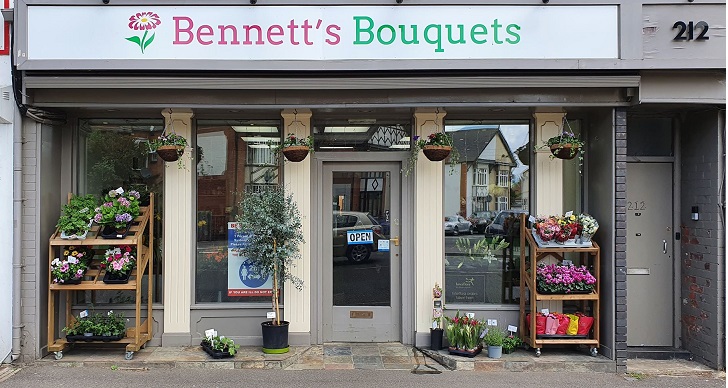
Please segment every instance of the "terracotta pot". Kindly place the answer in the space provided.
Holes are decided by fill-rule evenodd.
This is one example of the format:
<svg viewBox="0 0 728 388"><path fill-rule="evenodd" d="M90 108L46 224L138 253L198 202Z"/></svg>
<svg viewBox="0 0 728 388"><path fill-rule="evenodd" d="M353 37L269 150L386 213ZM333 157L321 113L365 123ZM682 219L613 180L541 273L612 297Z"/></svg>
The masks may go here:
<svg viewBox="0 0 728 388"><path fill-rule="evenodd" d="M552 153L556 158L568 160L572 159L579 154L579 147L574 147L572 152L572 144L555 144L550 146L550 149Z"/></svg>
<svg viewBox="0 0 728 388"><path fill-rule="evenodd" d="M300 162L305 159L309 152L309 148L306 146L290 146L289 147L285 147L282 151L284 155L289 161L294 162Z"/></svg>
<svg viewBox="0 0 728 388"><path fill-rule="evenodd" d="M165 145L159 147L156 151L160 158L167 162L177 161L182 154L183 156L184 150L184 146Z"/></svg>
<svg viewBox="0 0 728 388"><path fill-rule="evenodd" d="M451 146L443 146L427 145L423 147L423 152L426 157L431 161L442 161L450 155L452 148Z"/></svg>

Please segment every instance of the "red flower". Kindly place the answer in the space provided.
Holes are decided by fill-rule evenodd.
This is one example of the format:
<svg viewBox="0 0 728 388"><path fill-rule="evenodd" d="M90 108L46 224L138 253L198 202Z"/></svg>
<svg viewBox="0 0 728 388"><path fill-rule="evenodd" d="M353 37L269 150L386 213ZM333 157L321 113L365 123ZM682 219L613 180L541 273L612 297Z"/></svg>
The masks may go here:
<svg viewBox="0 0 728 388"><path fill-rule="evenodd" d="M150 30L154 29L161 24L160 16L155 13L151 12L140 12L133 15L129 18L129 23L128 28L135 30Z"/></svg>

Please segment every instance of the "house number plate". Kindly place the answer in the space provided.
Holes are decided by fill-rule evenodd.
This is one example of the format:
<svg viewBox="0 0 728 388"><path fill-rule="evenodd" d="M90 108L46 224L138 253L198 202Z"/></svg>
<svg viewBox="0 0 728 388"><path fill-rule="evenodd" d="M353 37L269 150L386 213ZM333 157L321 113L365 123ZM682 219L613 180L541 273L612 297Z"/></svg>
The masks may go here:
<svg viewBox="0 0 728 388"><path fill-rule="evenodd" d="M355 319L373 319L373 311L350 311L350 318Z"/></svg>

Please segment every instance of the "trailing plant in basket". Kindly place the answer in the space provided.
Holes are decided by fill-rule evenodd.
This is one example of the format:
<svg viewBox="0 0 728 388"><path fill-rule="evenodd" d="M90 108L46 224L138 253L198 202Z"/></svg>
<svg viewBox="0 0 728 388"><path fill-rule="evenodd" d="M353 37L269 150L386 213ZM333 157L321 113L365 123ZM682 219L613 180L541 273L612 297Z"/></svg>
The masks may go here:
<svg viewBox="0 0 728 388"><path fill-rule="evenodd" d="M536 147L536 150L543 149L550 149L552 153L549 157L551 159L558 157L564 159L572 159L578 156L579 164L579 172L581 173L583 162L583 156L585 153L585 142L578 138L573 132L569 126L568 121L564 118L564 126L569 127L569 129L563 128L560 134L550 138L543 143L540 147Z"/></svg>
<svg viewBox="0 0 728 388"><path fill-rule="evenodd" d="M409 175L414 168L419 157L419 153L427 146L451 147L448 163L453 166L459 163L459 154L457 150L453 145L452 136L445 132L437 132L429 134L426 138L422 138L419 136L414 136L409 160L404 169L405 175Z"/></svg>
<svg viewBox="0 0 728 388"><path fill-rule="evenodd" d="M303 286L303 281L290 272L295 260L300 259L299 245L303 243L301 214L292 196L286 192L284 188L280 187L266 191L251 193L246 193L240 205L241 213L237 218L238 224L238 232L247 236L247 241L240 249L242 256L246 257L249 264L257 269L260 275L265 277L272 276L273 280L272 304L275 314L274 325L280 325L280 310L277 290L282 286L282 282L288 281L300 291Z"/></svg>
<svg viewBox="0 0 728 388"><path fill-rule="evenodd" d="M140 196L139 192L133 190L126 193L121 187L117 189L109 191L105 196L102 204L95 209L94 222L101 225L113 225L117 228L124 228L140 214L140 207L139 200Z"/></svg>
<svg viewBox="0 0 728 388"><path fill-rule="evenodd" d="M59 219L57 225L58 229L66 235L75 235L80 236L86 233L89 229L90 222L94 215L94 210L96 206L96 199L93 195L79 196L73 195L67 204L62 207L62 214Z"/></svg>
<svg viewBox="0 0 728 388"><path fill-rule="evenodd" d="M174 132L163 132L156 140L152 140L149 144L150 152L156 152L166 161L177 161L178 168L183 169L187 169L181 156L184 154L185 147L187 147L188 143L187 139L183 136L179 135ZM176 157L173 152L171 155L162 154L160 148L166 146L176 147L176 150L169 150L176 152Z"/></svg>

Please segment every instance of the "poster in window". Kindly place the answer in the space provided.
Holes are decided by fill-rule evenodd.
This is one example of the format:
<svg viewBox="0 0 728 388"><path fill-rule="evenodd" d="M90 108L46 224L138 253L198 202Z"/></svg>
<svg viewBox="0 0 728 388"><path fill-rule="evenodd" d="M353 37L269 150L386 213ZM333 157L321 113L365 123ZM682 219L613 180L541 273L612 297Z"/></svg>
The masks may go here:
<svg viewBox="0 0 728 388"><path fill-rule="evenodd" d="M237 231L237 223L229 222L228 225L228 296L233 297L256 296L272 296L272 277L268 275L262 275L259 268L252 264L246 257L242 256L240 250L246 243L248 236L244 233Z"/></svg>

